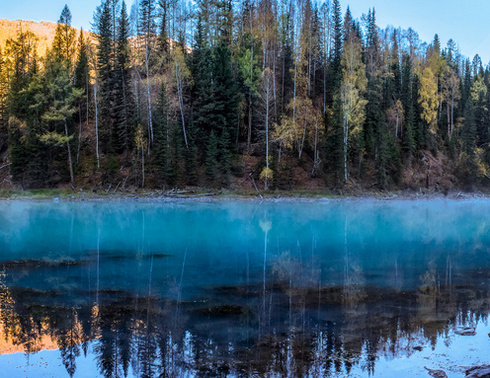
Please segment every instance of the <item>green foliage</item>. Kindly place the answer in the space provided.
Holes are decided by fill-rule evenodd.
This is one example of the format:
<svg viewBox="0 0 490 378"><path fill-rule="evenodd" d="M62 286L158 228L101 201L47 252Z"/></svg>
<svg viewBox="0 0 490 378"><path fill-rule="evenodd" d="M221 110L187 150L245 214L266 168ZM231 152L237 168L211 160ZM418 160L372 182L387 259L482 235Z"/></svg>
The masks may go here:
<svg viewBox="0 0 490 378"><path fill-rule="evenodd" d="M163 81L160 86L160 90L157 99L157 106L154 115L155 141L155 145L153 149L153 157L155 165L157 182L161 185L169 184L173 175L171 171L171 132L169 122L169 106L167 96L166 84Z"/></svg>
<svg viewBox="0 0 490 378"><path fill-rule="evenodd" d="M205 164L207 181L213 186L219 186L219 181L220 173L218 165L218 158L219 154L218 145L218 139L215 134L214 129L211 133L207 144Z"/></svg>
<svg viewBox="0 0 490 378"><path fill-rule="evenodd" d="M69 67L71 67L73 58L75 54L76 44L75 45L76 31L71 26L72 15L67 5L65 5L58 21L53 43L52 49L56 60L65 64Z"/></svg>
<svg viewBox="0 0 490 378"><path fill-rule="evenodd" d="M351 185L347 172L352 172L352 182L375 183L382 189L397 185L404 169L416 168L416 158L430 149L435 153L438 149L452 160L443 170L448 174L456 173L461 183L479 183L490 165L490 69L483 66L480 58L460 60L454 40L444 50L438 36L425 49L410 29L406 35L391 29L380 39L374 8L368 10L363 30L348 8L343 21L338 0L320 7L308 1L300 3L246 2L235 8L230 0L202 0L197 3L195 23L189 21L190 11L180 3L168 0L140 0L134 8L135 12L130 23L125 2L104 0L95 13L93 34L80 32L77 43L68 6L64 7L57 25L52 46L40 60L37 55L37 36L23 29L7 41L0 55L0 158L9 162L14 182L26 188L59 185L75 181L75 172L89 172L86 162L103 162L100 170L94 169L89 180L118 180L129 175L128 185L167 187L207 184L216 187L227 187L232 181L232 175L244 177L249 171L250 161L263 160L263 102L267 102L271 162L268 170L259 162L254 172L256 180L267 180L270 187L290 190L301 175L313 177L321 170L327 183L334 186ZM196 37L192 48L188 47L187 35ZM268 90L260 87L267 75Z"/></svg>
<svg viewBox="0 0 490 378"><path fill-rule="evenodd" d="M113 125L114 121L114 99L113 95L114 81L114 67L115 63L113 33L113 20L109 1L105 1L98 10L98 17L96 18L97 42L97 80L96 85L98 86L97 91L100 106L99 139L104 151L108 151L111 133L114 129Z"/></svg>
<svg viewBox="0 0 490 378"><path fill-rule="evenodd" d="M130 50L128 38L129 38L129 19L127 14L125 2L123 0L120 16L118 20L117 39L115 63L113 74L113 92L112 97L114 101L114 105L112 109L113 115L111 138L112 150L116 152L128 154L132 148L132 144L135 122L134 109L135 105L132 91Z"/></svg>

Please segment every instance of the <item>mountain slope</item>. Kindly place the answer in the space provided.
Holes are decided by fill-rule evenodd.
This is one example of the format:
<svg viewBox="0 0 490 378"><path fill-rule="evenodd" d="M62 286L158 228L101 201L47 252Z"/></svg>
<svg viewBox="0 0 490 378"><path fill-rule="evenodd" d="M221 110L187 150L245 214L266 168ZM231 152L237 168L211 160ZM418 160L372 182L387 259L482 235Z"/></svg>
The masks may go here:
<svg viewBox="0 0 490 378"><path fill-rule="evenodd" d="M19 30L25 31L28 30L34 33L38 38L38 52L39 56L43 56L47 48L51 45L54 38L57 23L43 21L39 22L32 21L0 19L0 46L3 52L6 41L10 38L15 38Z"/></svg>

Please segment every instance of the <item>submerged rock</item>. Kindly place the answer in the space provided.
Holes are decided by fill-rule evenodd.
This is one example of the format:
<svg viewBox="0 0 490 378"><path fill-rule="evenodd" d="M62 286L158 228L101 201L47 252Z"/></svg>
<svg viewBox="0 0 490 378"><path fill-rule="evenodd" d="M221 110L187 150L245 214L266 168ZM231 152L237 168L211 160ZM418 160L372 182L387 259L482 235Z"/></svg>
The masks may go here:
<svg viewBox="0 0 490 378"><path fill-rule="evenodd" d="M250 313L250 309L246 306L234 305L219 305L221 306L208 307L196 309L194 313L202 315L221 316L242 315Z"/></svg>
<svg viewBox="0 0 490 378"><path fill-rule="evenodd" d="M430 368L424 367L427 371L428 370L429 375L436 378L448 378L447 374L442 370L428 369Z"/></svg>
<svg viewBox="0 0 490 378"><path fill-rule="evenodd" d="M466 373L465 377L468 378L490 378L490 365L483 365L479 366L476 366L466 370Z"/></svg>
<svg viewBox="0 0 490 378"><path fill-rule="evenodd" d="M86 264L88 262L85 260L76 260L69 258L52 259L46 258L41 259L27 259L15 260L1 261L0 266L4 269L21 269L25 270L45 268L54 268L63 267L78 266Z"/></svg>

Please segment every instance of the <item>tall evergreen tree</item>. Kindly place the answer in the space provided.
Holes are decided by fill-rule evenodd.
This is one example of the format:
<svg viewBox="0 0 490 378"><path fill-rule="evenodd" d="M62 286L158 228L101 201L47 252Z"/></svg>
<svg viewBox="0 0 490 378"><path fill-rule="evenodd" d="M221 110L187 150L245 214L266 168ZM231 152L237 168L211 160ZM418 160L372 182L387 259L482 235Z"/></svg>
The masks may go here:
<svg viewBox="0 0 490 378"><path fill-rule="evenodd" d="M114 86L113 90L114 104L114 128L111 134L112 136L113 149L118 152L126 152L127 155L132 148L131 143L133 134L134 122L134 103L132 91L130 66L131 67L130 55L128 37L129 39L129 18L127 14L126 5L123 0L118 25L116 57L114 72Z"/></svg>
<svg viewBox="0 0 490 378"><path fill-rule="evenodd" d="M169 115L169 107L167 95L167 91L165 82L162 82L160 88L154 114L155 140L154 154L153 155L156 171L156 178L160 185L168 184L173 185L175 182L174 177L176 172L172 172L171 159L171 135Z"/></svg>
<svg viewBox="0 0 490 378"><path fill-rule="evenodd" d="M53 42L53 49L56 59L64 62L67 66L71 67L73 58L74 58L76 46L75 41L76 37L76 33L75 29L71 27L71 23L72 17L71 13L67 5L65 5L58 21Z"/></svg>
<svg viewBox="0 0 490 378"><path fill-rule="evenodd" d="M88 50L87 43L85 39L83 30L82 28L78 39L77 52L77 56L75 64L74 77L73 81L76 88L84 90L84 98L81 99L79 103L79 120L80 124L85 119L88 124L89 116L90 85L90 77L88 55Z"/></svg>
<svg viewBox="0 0 490 378"><path fill-rule="evenodd" d="M334 33L333 46L330 69L331 87L333 93L340 88L340 84L342 79L342 71L341 67L342 49L343 41L341 8L339 0L333 0L333 17Z"/></svg>
<svg viewBox="0 0 490 378"><path fill-rule="evenodd" d="M97 93L98 101L100 105L100 118L99 139L103 151L109 151L111 137L111 133L114 129L114 110L115 106L113 93L114 85L114 72L115 58L113 52L113 39L112 41L113 29L110 2L107 0L100 6L98 16L96 19L96 25L98 45L97 46L97 66L98 84Z"/></svg>
<svg viewBox="0 0 490 378"><path fill-rule="evenodd" d="M152 121L152 102L150 82L150 76L152 72L153 64L153 52L156 42L157 33L156 32L156 0L141 0L139 4L139 35L142 40L142 51L143 71L145 76L146 86L147 108L148 132L150 144L153 142L154 134Z"/></svg>

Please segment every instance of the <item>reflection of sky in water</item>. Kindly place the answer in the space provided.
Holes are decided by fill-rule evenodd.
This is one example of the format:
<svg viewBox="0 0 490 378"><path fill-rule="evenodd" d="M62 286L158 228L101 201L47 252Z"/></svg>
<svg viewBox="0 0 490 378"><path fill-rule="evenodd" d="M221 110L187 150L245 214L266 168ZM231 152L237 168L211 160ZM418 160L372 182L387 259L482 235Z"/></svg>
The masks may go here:
<svg viewBox="0 0 490 378"><path fill-rule="evenodd" d="M461 374L461 367L490 361L486 321L489 307L490 269L489 201L390 201L356 200L344 201L267 202L155 203L114 202L94 203L2 202L0 206L0 252L2 319L5 329L25 329L8 342L23 347L44 335L53 338L55 346L65 345L61 367L69 363L69 351L66 334L85 340L88 357L81 353L70 358L76 362L76 377L102 368L92 361L106 361L112 350L105 341L131 339L138 363L127 370L141 376L146 362L158 366L153 372L187 361L185 372L195 374L218 358L227 371L270 373L279 365L293 374L320 374L328 364L331 373L337 370L363 376L374 367L375 376L410 376L415 373L426 374L424 366ZM60 351L45 351L29 356L30 372L35 375L36 363L54 375L53 359L60 358ZM176 356L170 363L158 358L162 345L143 359L142 338L156 345L164 338ZM22 375L27 359L16 354L0 357L0 366ZM477 323L477 336L454 336L452 328ZM246 369L246 359L259 358ZM278 359L272 366L268 354Z"/></svg>

